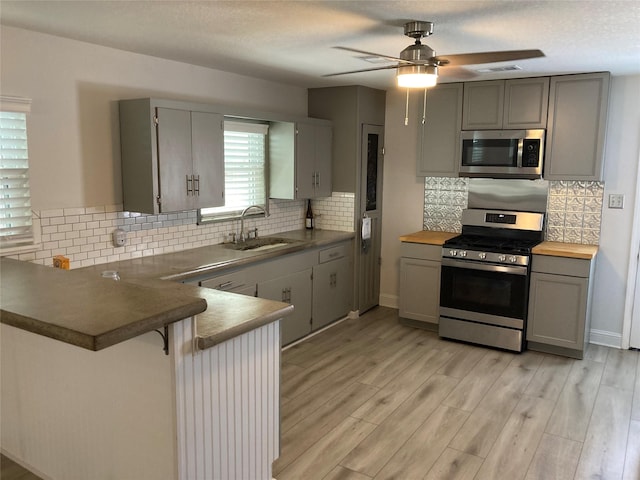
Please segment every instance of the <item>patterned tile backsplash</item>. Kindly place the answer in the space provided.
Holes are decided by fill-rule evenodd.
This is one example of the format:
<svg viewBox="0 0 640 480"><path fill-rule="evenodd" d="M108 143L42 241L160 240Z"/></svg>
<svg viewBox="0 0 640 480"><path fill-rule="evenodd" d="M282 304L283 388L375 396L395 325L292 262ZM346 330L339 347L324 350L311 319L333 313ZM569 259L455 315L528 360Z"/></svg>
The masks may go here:
<svg viewBox="0 0 640 480"><path fill-rule="evenodd" d="M604 193L604 184L600 182L572 181L550 181L549 186L545 239L551 241L597 245L599 242L601 218ZM423 226L425 230L461 232L461 211L467 207L468 187L468 178L451 178L425 177L424 215Z"/></svg>
<svg viewBox="0 0 640 480"><path fill-rule="evenodd" d="M44 210L35 213L41 220L41 243L38 251L11 256L17 259L52 266L52 256L63 255L70 259L71 268L75 268L183 250L221 243L229 239L229 233L238 231L240 222L236 220L198 225L196 211L189 211L167 214L151 215L122 211L122 205ZM306 201L269 200L270 215L266 218L249 218L244 222L247 229L257 227L260 235L264 235L304 228ZM354 194L335 192L331 198L312 200L312 206L318 218L316 224L318 228L347 231L353 231ZM127 244L122 247L113 247L112 234L116 227L127 231Z"/></svg>
<svg viewBox="0 0 640 480"><path fill-rule="evenodd" d="M456 232L461 232L461 218L462 210L467 208L468 188L468 179L464 178L428 177L425 180L424 219L423 226L425 230Z"/></svg>

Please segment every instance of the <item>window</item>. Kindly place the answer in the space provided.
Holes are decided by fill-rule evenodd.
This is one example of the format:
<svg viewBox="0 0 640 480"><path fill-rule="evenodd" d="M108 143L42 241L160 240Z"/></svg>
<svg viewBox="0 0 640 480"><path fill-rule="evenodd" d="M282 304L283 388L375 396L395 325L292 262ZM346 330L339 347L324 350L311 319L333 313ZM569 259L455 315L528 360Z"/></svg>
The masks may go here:
<svg viewBox="0 0 640 480"><path fill-rule="evenodd" d="M266 170L266 137L269 125L263 124L233 121L224 121L224 128L225 198L225 205L220 207L200 209L200 222L237 218L243 209L251 205L259 205L266 209L267 205Z"/></svg>
<svg viewBox="0 0 640 480"><path fill-rule="evenodd" d="M30 99L1 96L0 101L0 251L5 254L23 250L27 247L32 249L35 242L30 198L26 116L30 109Z"/></svg>

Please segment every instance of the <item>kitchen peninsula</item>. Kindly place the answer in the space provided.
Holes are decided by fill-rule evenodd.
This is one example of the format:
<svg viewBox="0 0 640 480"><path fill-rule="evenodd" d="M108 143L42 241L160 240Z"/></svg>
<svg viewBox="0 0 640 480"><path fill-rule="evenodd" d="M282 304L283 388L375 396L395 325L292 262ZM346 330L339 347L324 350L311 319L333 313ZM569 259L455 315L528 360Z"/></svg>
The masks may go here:
<svg viewBox="0 0 640 480"><path fill-rule="evenodd" d="M2 258L2 279L2 451L44 478L84 479L91 478L182 479L207 478L271 478L271 464L279 455L280 320L293 312L293 305L179 283L194 277L297 252L353 237L353 233L322 232L312 236L292 232L292 244L257 252L235 250L219 245L68 271ZM121 282L99 276L102 270L119 270ZM163 354L165 333L169 355Z"/></svg>

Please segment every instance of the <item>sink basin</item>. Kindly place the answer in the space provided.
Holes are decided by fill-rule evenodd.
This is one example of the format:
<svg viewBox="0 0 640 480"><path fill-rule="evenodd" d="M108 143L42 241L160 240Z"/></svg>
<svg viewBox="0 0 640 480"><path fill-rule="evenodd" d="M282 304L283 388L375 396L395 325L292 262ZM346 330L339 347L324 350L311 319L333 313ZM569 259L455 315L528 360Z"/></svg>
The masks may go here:
<svg viewBox="0 0 640 480"><path fill-rule="evenodd" d="M296 242L296 240L274 237L266 237L264 238L253 239L235 244L226 244L226 247L234 250L243 251L260 251L272 249L289 245Z"/></svg>

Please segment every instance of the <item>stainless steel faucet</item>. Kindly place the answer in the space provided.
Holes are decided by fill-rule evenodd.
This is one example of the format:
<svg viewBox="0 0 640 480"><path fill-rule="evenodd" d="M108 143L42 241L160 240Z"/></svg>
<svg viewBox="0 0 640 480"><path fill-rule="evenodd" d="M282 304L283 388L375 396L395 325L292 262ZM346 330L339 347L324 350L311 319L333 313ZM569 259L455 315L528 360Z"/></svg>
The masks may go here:
<svg viewBox="0 0 640 480"><path fill-rule="evenodd" d="M265 208L259 205L250 205L243 210L240 216L240 222L241 220L240 229L239 242L243 242L248 239L245 235L244 228L244 219L245 215L250 209L255 208L261 210L266 216L267 214ZM257 239L257 229L255 229L255 236Z"/></svg>

